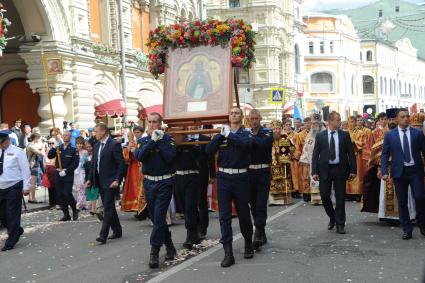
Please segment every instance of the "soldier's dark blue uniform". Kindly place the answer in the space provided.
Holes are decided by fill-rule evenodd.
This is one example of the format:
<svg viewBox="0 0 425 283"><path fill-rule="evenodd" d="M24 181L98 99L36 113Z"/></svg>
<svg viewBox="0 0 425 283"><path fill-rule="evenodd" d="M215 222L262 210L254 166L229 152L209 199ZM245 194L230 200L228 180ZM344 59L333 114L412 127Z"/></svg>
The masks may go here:
<svg viewBox="0 0 425 283"><path fill-rule="evenodd" d="M199 165L200 145L183 145L181 146L177 146L176 160L175 165L176 169L175 184L175 190L178 202L179 202L184 212L185 220L185 226L187 230L187 236L183 246L186 248L192 248L192 244L199 244L198 225L198 203L200 183L200 167Z"/></svg>
<svg viewBox="0 0 425 283"><path fill-rule="evenodd" d="M265 237L264 228L266 224L267 214L267 204L269 193L271 176L270 169L270 165L272 157L272 147L274 139L272 130L266 128L260 127L257 134L253 134L253 143L251 160L248 172L249 172L250 194L250 203L251 211L256 229L254 239L254 246L258 246L265 243L267 241ZM259 237L263 235L264 232L264 239L259 244Z"/></svg>
<svg viewBox="0 0 425 283"><path fill-rule="evenodd" d="M221 232L221 237L220 242L224 244L231 243L233 239L231 222L232 218L231 209L233 200L235 201L241 232L245 239L251 239L252 244L252 235L253 231L249 208L249 182L247 169L251 160L251 151L253 139L250 131L241 127L238 131L229 134L227 138L220 134L214 136L211 142L207 145L206 150L209 155L214 155L218 150L218 163L219 169L217 177L219 212L219 217Z"/></svg>
<svg viewBox="0 0 425 283"><path fill-rule="evenodd" d="M199 212L199 222L198 224L199 236L202 241L206 237L207 231L209 224L209 216L208 193L208 188L211 178L216 178L215 157L214 155L208 155L206 151L206 144L203 144L200 146L201 150L199 157L200 175L200 184L198 204ZM199 135L198 140L201 141L210 141L211 137L203 135Z"/></svg>
<svg viewBox="0 0 425 283"><path fill-rule="evenodd" d="M68 206L70 206L73 212L73 217L75 221L78 216L75 198L73 197L72 190L73 185L74 181L74 173L75 169L79 166L79 154L77 150L70 144L65 148L63 144L58 147L58 149L60 152L60 157L61 161L62 169L66 169L66 174L63 178L59 174L59 162L57 158L55 162L57 170L55 176L55 189L57 193L64 216L63 220L70 220ZM57 148L51 148L48 153L48 158L52 159L56 157L56 152Z"/></svg>
<svg viewBox="0 0 425 283"><path fill-rule="evenodd" d="M171 241L171 237L166 220L166 214L172 197L174 180L175 168L174 164L176 155L176 149L174 141L170 135L165 134L163 138L155 142L150 135L139 139L140 145L135 151L135 156L142 164L142 171L144 175L143 183L150 216L154 226L150 238L150 244L155 247L160 247L165 243L167 246L168 241Z"/></svg>

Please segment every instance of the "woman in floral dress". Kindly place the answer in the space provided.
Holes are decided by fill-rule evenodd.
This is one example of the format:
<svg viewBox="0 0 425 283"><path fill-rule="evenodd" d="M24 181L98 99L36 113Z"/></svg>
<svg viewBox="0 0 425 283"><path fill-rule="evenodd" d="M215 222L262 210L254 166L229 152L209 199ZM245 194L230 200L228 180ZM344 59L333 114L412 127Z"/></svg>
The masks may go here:
<svg viewBox="0 0 425 283"><path fill-rule="evenodd" d="M76 145L79 155L79 166L75 169L74 174L73 194L77 201L77 208L83 210L88 210L88 205L86 200L85 189L85 164L88 160L88 152L84 149L84 145L85 141L83 137L77 137L76 141Z"/></svg>

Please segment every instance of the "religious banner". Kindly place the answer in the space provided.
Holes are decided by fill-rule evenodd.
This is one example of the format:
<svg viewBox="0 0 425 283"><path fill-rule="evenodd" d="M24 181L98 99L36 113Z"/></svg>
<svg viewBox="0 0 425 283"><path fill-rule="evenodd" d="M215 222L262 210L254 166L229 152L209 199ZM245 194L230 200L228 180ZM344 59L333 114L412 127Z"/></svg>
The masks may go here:
<svg viewBox="0 0 425 283"><path fill-rule="evenodd" d="M232 105L231 74L231 66L230 62L231 52L230 48L223 48L220 46L202 46L195 49L180 49L170 50L168 57L168 62L171 67L167 70L164 100L164 119L168 121L178 119L192 119L198 117L208 118L227 117L229 110Z"/></svg>
<svg viewBox="0 0 425 283"><path fill-rule="evenodd" d="M226 123L229 111L232 106L232 66L248 70L255 61L254 51L255 40L251 25L247 24L242 20L230 19L223 21L208 19L209 20L188 22L184 20L178 23L166 26L161 25L150 32L147 45L149 49L149 69L155 78L165 73L164 96L164 119L168 125L173 124L177 125L188 124L213 124Z"/></svg>

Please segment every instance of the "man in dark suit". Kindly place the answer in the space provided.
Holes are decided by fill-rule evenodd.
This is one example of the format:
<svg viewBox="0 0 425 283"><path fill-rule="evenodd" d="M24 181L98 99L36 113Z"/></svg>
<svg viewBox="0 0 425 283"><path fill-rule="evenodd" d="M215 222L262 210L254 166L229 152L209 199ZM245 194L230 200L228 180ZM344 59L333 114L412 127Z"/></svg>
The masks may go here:
<svg viewBox="0 0 425 283"><path fill-rule="evenodd" d="M390 131L385 135L381 159L381 172L383 180L389 180L390 175L394 182L398 201L400 222L403 229L402 239L407 240L412 238L412 232L413 228L410 219L408 207L408 192L409 184L413 196L415 200L417 224L420 229L421 234L425 236L425 201L424 178L424 166L422 161L421 154L425 157L425 138L423 133L418 129L410 128L410 117L407 109L398 109L396 116L398 124L398 127ZM391 155L391 162L390 173L388 170L388 162Z"/></svg>
<svg viewBox="0 0 425 283"><path fill-rule="evenodd" d="M119 186L122 180L125 164L121 144L110 137L107 125L103 123L98 123L95 128L97 142L93 150L93 166L90 171L87 186L91 185L92 179L94 182L94 186L99 188L100 193L104 208L104 218L99 236L99 237L95 240L101 244L105 244L107 239L116 239L122 237L122 229L116 209L115 205L115 201L119 193ZM113 230L113 234L108 238L110 228Z"/></svg>
<svg viewBox="0 0 425 283"><path fill-rule="evenodd" d="M341 118L339 113L334 111L328 115L328 129L318 134L317 136L312 158L312 176L315 181L320 181L319 188L322 201L326 212L330 219L328 226L329 230L333 229L336 222L337 228L337 233L341 234L345 234L345 223L346 219L345 212L345 203L346 181L354 179L357 171L356 162L353 145L348 133L340 130L341 122ZM336 209L334 209L330 196L332 187L334 187L336 202Z"/></svg>

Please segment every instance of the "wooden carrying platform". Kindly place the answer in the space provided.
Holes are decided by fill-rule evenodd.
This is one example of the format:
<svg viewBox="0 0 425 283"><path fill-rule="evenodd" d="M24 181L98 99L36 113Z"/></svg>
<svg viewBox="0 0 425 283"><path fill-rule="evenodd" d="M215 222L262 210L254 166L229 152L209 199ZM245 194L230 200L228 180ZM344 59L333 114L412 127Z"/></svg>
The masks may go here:
<svg viewBox="0 0 425 283"><path fill-rule="evenodd" d="M208 141L180 141L180 140L182 136L198 134L215 134L220 133L221 129L205 129L187 130L180 128L168 128L167 131L168 134L172 135L175 140L176 145L196 145L207 144L210 142Z"/></svg>

